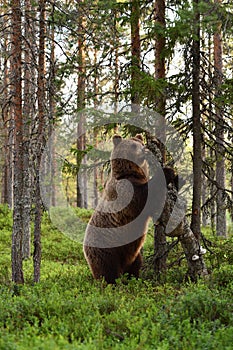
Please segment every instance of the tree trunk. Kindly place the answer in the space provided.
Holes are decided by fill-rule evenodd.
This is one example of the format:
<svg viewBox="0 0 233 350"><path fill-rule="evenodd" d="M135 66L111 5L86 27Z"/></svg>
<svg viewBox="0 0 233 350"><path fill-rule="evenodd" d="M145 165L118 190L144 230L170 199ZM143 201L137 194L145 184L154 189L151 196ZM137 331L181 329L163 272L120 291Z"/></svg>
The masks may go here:
<svg viewBox="0 0 233 350"><path fill-rule="evenodd" d="M140 38L140 4L139 0L132 0L131 5L131 102L133 106L132 109L133 111L137 112L138 109L140 104L140 95L138 89L138 81L140 78L140 72L141 60L140 55L141 51Z"/></svg>
<svg viewBox="0 0 233 350"><path fill-rule="evenodd" d="M226 228L226 209L224 189L225 189L225 166L224 143L224 122L223 109L220 105L220 102L217 102L216 109L216 125L215 129L216 133L216 180L218 188L217 190L216 207L216 232L218 236L226 237L227 233ZM221 25L220 21L217 31L214 35L214 56L215 90L215 96L219 97L223 74L222 69L222 42ZM218 8L221 3L221 0L214 0Z"/></svg>
<svg viewBox="0 0 233 350"><path fill-rule="evenodd" d="M207 226L208 218L206 214L206 210L203 206L206 202L207 194L207 182L206 178L204 174L202 174L202 196L201 194L202 200L202 218L202 224L205 228ZM202 157L203 161L205 161L206 155L205 147L203 147L202 150Z"/></svg>
<svg viewBox="0 0 233 350"><path fill-rule="evenodd" d="M23 230L23 173L23 128L22 105L22 82L21 78L22 66L22 50L21 41L22 37L21 26L21 5L19 0L12 0L11 7L12 5L12 28L14 28L12 36L12 66L11 68L14 73L12 82L14 91L13 98L14 128L14 176L13 199L14 203L13 218L12 249L12 281L18 284L24 283L23 268L23 256L22 252Z"/></svg>
<svg viewBox="0 0 233 350"><path fill-rule="evenodd" d="M32 185L30 157L30 137L31 129L30 131L31 119L33 113L31 88L35 81L33 83L30 68L32 69L33 56L31 53L34 38L32 33L31 6L30 0L25 0L25 11L24 32L24 36L28 45L29 49L24 52L24 76L23 105L23 114L24 122L23 130L24 136L24 157L23 161L24 173L23 199L24 203L23 218L23 244L22 248L23 252L23 259L27 259L30 257L31 245L31 227L30 229L31 217L30 213L31 211L31 189Z"/></svg>
<svg viewBox="0 0 233 350"><path fill-rule="evenodd" d="M95 209L98 203L98 170L97 165L94 166L93 175L93 200L92 205ZM98 98L97 100L98 92L98 79L97 60L97 50L95 47L94 56L94 64L96 68L95 72L94 81L94 91L95 95L94 100L94 107L97 108L98 106ZM95 149L99 148L98 147L98 128L95 128L94 126L93 133L93 141ZM99 160L95 160L95 163L99 162L97 161Z"/></svg>
<svg viewBox="0 0 233 350"><path fill-rule="evenodd" d="M192 211L192 215L191 228L196 238L199 239L201 231L201 182L200 180L202 176L202 136L201 123L200 100L200 14L198 8L199 0L194 0L193 3L195 14L195 20L193 24L194 28L194 32L195 38L193 39L192 50L193 65L192 70L193 85L192 88L192 100L193 118L192 116L193 124L193 190Z"/></svg>
<svg viewBox="0 0 233 350"><path fill-rule="evenodd" d="M42 210L42 206L40 194L40 184L39 173L39 169L36 170L35 189L35 201L36 199L35 206L35 210L34 231L34 249L33 256L34 276L34 282L37 282L36 283L40 281L40 277L41 257L41 230Z"/></svg>
<svg viewBox="0 0 233 350"><path fill-rule="evenodd" d="M213 182L215 179L215 170L214 163L210 171L210 176L211 180L210 185L210 195L211 201L210 206L211 224L211 229L213 233L215 232L216 228L216 204L215 200L216 194L216 190L215 186ZM209 157L210 159L214 159L214 152L211 148L209 151Z"/></svg>
<svg viewBox="0 0 233 350"><path fill-rule="evenodd" d="M191 281L197 281L198 276L199 277L208 275L208 273L202 254L202 248L201 248L199 243L192 231L189 225L186 216L184 219L183 231L179 238L184 251L187 262L188 268L187 275L190 277Z"/></svg>
<svg viewBox="0 0 233 350"><path fill-rule="evenodd" d="M85 24L84 19L82 12L82 6L83 0L79 0L78 3L79 3L80 13L78 21L78 81L77 110L80 116L77 131L78 136L77 143L77 150L81 151L81 152L85 150L86 146L86 139L84 127L85 119L84 115L82 111L85 107L85 93L86 87L85 74L86 70L85 63L85 41L84 28ZM86 195L85 191L87 190L85 183L85 174L78 170L77 179L77 207L85 207L85 201ZM80 169L83 158L82 154L78 152L77 155L77 169Z"/></svg>
<svg viewBox="0 0 233 350"><path fill-rule="evenodd" d="M8 102L7 102L9 97L8 94L8 69L7 64L5 64L3 74L4 75L3 82L3 100L1 104L3 122L5 126L4 133L4 141L3 154L2 154L4 161L2 176L2 184L1 199L1 203L5 203L4 204L8 203L8 186L9 177L8 179L9 164L9 160L7 155L8 151L8 122L7 122L9 117L8 108ZM6 33L4 33L3 55L7 58L7 53L8 39L6 35Z"/></svg>
<svg viewBox="0 0 233 350"><path fill-rule="evenodd" d="M163 34L157 34L155 40L155 79L165 79L165 59L164 55L165 45L165 33ZM155 24L161 28L164 28L164 32L165 30L165 0L156 0L155 3ZM165 117L165 108L166 102L165 97L165 93L162 93L156 100L156 106L155 104L156 110L156 111ZM165 148L163 153L162 151L162 154L164 158L165 156ZM165 162L165 158L163 162L164 164Z"/></svg>
<svg viewBox="0 0 233 350"><path fill-rule="evenodd" d="M56 165L55 144L56 140L55 139L55 134L53 133L53 129L55 122L56 107L55 98L56 89L55 84L56 65L55 60L55 26L54 21L55 23L54 15L55 9L55 5L53 2L51 16L52 20L50 26L50 65L49 72L50 70L49 79L49 110L49 155L50 159L48 163L49 163L50 169L49 173L50 175L50 183L49 187L50 195L50 206L56 206L56 188L55 183L56 169Z"/></svg>
<svg viewBox="0 0 233 350"><path fill-rule="evenodd" d="M119 37L117 28L117 24L118 14L117 9L115 9L113 10L114 22L114 46L115 60L114 64L115 68L114 73L114 112L117 116L118 111L119 93L119 48L120 44L119 41ZM116 134L118 131L118 124L115 124L114 127L114 133Z"/></svg>
<svg viewBox="0 0 233 350"><path fill-rule="evenodd" d="M232 203L233 201L233 173L231 176L231 193L232 191L231 197ZM230 213L231 219L233 222L233 209L232 207ZM231 164L232 174L233 172L233 158Z"/></svg>
<svg viewBox="0 0 233 350"><path fill-rule="evenodd" d="M166 263L168 253L167 246L165 231L165 226L158 224L154 226L154 270L157 276L158 275L167 268ZM165 79L165 60L164 56L165 42L165 36L157 33L155 40L155 80ZM160 96L155 99L155 106L156 110L164 119L164 124L160 126L161 140L165 141L160 143L160 150L162 157L162 166L164 166L166 159L165 136L165 109L166 105L165 94L161 92ZM155 24L165 29L165 0L155 0Z"/></svg>
<svg viewBox="0 0 233 350"><path fill-rule="evenodd" d="M98 203L98 170L97 165L94 166L93 179L93 207L96 208ZM99 148L98 147L98 133L97 129L94 128L93 134L95 149ZM95 161L96 163L96 160Z"/></svg>
<svg viewBox="0 0 233 350"><path fill-rule="evenodd" d="M43 149L45 142L45 110L44 106L45 102L45 0L40 0L39 5L39 44L38 67L38 85L37 89L38 109L38 130L36 155L35 168L35 212L34 235L34 251L33 255L34 273L34 282L39 282L40 278L41 254L41 229L42 207L40 191L40 177L39 179L40 163Z"/></svg>
<svg viewBox="0 0 233 350"><path fill-rule="evenodd" d="M173 237L178 237L180 241L184 251L188 266L188 276L192 281L196 281L199 276L204 276L208 274L204 261L203 256L203 250L200 246L199 242L196 238L191 229L188 223L186 216L181 220L186 206L186 201L182 200L182 198L177 199L177 191L174 185L173 186L169 185L166 202L161 216L158 221L159 226L175 228L171 232L167 233L168 236ZM174 211L174 207L177 201L179 199L179 207L178 205ZM180 223L177 225L176 223Z"/></svg>
<svg viewBox="0 0 233 350"><path fill-rule="evenodd" d="M9 43L9 35L7 31L5 31L3 41L3 50L2 54L6 61L5 61L3 73L3 91L1 104L2 116L4 125L4 129L5 133L4 135L5 141L3 149L3 157L4 161L2 179L2 185L1 202L8 205L11 208L13 208L13 140L14 136L13 133L14 125L13 116L12 118L13 112L12 107L10 101L10 92L9 85L10 87L9 70L9 65L7 59L10 55L10 66L12 66L12 56L8 53ZM3 2L5 9L6 7L6 1ZM5 10L2 14L6 15ZM13 90L11 94L13 96Z"/></svg>

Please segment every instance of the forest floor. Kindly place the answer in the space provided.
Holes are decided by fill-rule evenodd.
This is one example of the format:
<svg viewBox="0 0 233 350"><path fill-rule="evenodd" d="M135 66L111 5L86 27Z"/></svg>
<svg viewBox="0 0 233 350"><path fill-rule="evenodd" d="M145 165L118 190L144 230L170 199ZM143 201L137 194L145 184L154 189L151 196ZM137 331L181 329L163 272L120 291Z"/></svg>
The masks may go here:
<svg viewBox="0 0 233 350"><path fill-rule="evenodd" d="M106 286L102 281L94 281L84 258L81 244L71 240L53 228L46 215L43 219L41 281L35 286L32 282L33 268L31 259L24 261L25 285L14 290L11 281L11 234L12 222L11 213L4 207L0 207L0 350L56 350L103 349L144 350L148 349L159 350L217 350L233 350L233 237L229 236L228 240L218 239L206 230L206 236L212 243L205 257L206 264L211 272L209 277L194 283L185 280L186 263L179 244L170 252L168 262L169 268L159 281L155 279L149 262L153 249L152 235L148 235L144 251L145 265L140 279L127 281L124 277L114 286Z"/></svg>

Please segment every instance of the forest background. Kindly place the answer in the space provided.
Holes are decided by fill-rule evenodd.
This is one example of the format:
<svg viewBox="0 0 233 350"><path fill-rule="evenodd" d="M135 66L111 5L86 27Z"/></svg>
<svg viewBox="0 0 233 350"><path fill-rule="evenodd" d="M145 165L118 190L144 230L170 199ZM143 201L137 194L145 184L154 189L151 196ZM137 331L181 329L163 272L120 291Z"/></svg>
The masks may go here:
<svg viewBox="0 0 233 350"><path fill-rule="evenodd" d="M90 1L0 0L0 64L1 196L0 222L1 228L1 302L0 323L2 335L0 345L4 349L38 349L41 343L43 349L85 348L164 349L195 349L214 348L232 349L232 232L233 164L232 155L233 41L232 37L233 5L231 1L214 0L170 1L159 0L153 1ZM158 279L151 259L155 254L154 237L150 235L145 248L149 270L143 271L144 281L130 281L127 287L119 282L118 289L102 288L101 284L94 284L83 258L81 246L61 235L47 218L46 209L58 206L59 194L56 187L57 163L52 161L57 158L57 140L52 130L59 128L62 140L73 139L69 127L74 122L77 127L77 138L62 159L62 188L68 204L73 206L85 225L100 197L109 167L108 163L111 137L116 131L126 137L141 132L148 145L154 142L155 130L148 131L127 122L116 122L122 106L129 106L131 113L137 113L139 108L159 114L180 136L191 161L187 169L193 176L192 193L189 197L187 214L193 231L207 251L206 265L213 272L207 281L191 287L183 282L183 254L177 246L178 239L169 239L166 245L170 255L166 266L171 268ZM50 152L45 164L49 173L49 201L42 201L40 165L46 148ZM178 169L165 145L159 143L163 165L171 165L178 172L186 169ZM98 122L85 133L85 115L95 115ZM87 294L86 305L78 296ZM108 106L109 110L99 111L99 106ZM136 301L133 306L126 301L132 298ZM142 317L141 311L146 308L146 317ZM31 287L32 280L41 284ZM117 312L120 304L122 313ZM11 280L17 284L12 287Z"/></svg>
<svg viewBox="0 0 233 350"><path fill-rule="evenodd" d="M98 152L88 158L88 152L94 148L98 151L100 141L107 140L117 131L126 136L142 131L148 144L155 135L128 123L117 123L113 118L93 126L91 130L84 133L85 115L79 112L105 104L111 105L116 118L122 104L146 108L157 112L175 128L189 148L192 158L188 166L193 174L193 192L190 205L191 225L194 234L201 236L201 219L204 226L208 224L217 235L225 237L231 226L232 216L232 8L231 2L211 1L176 2L152 1L102 1L52 2L40 1L36 3L28 1L14 1L1 3L1 137L2 151L1 202L14 209L12 248L13 281L23 282L22 265L23 257L30 257L30 224L34 219L34 258L35 270L39 271L41 255L40 246L40 230L42 211L42 204L40 189L40 164L45 145L49 143L50 171L51 180L56 176L55 162L50 161L56 158L55 140L52 132L55 127L63 128L63 138L70 138L67 120L76 121L79 137L64 160L63 171L63 185L69 205L88 208L96 206L105 178L103 169L106 164L106 154ZM176 166L166 150L166 146L160 145L163 165ZM56 206L56 183L50 186L50 205ZM89 174L87 169L97 162L99 166ZM85 170L80 172L82 162ZM87 191L91 188L92 197Z"/></svg>

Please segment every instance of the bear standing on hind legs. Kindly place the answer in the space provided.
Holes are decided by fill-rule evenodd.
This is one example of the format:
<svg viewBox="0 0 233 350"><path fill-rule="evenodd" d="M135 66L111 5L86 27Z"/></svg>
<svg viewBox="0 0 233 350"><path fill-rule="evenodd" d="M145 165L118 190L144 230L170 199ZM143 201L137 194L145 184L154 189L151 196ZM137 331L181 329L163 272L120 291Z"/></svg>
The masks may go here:
<svg viewBox="0 0 233 350"><path fill-rule="evenodd" d="M125 140L116 134L113 138L113 143L114 147L111 156L111 172L110 177L106 184L102 198L91 218L87 227L84 240L84 254L95 279L104 278L107 283L114 283L117 278L126 272L130 276L139 277L139 273L142 263L141 248L142 248L147 230L147 225L150 217L155 215L159 217L162 211L165 200L166 190L166 184L162 169L158 168L155 175L149 181L149 168L147 160L147 150L144 145L141 135Z"/></svg>

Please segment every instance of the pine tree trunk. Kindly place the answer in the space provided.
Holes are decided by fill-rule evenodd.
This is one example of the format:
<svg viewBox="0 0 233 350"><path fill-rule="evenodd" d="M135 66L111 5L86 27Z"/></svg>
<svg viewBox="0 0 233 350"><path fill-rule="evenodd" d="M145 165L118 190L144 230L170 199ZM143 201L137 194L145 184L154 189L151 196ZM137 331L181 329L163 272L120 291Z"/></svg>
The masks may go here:
<svg viewBox="0 0 233 350"><path fill-rule="evenodd" d="M199 277L208 275L208 272L201 252L200 245L198 241L192 231L189 225L186 216L184 219L183 229L182 233L179 237L182 246L184 251L188 267L187 275L190 277L191 281L197 281L198 276Z"/></svg>
<svg viewBox="0 0 233 350"><path fill-rule="evenodd" d="M192 215L191 228L196 238L199 239L201 231L201 182L200 180L202 176L202 136L201 123L200 100L200 16L198 8L199 0L194 0L193 3L195 13L194 30L195 38L193 39L192 54L193 61L192 74L193 82L192 91L193 125L193 190L192 211Z"/></svg>
<svg viewBox="0 0 233 350"><path fill-rule="evenodd" d="M216 205L216 232L218 236L226 237L227 233L226 226L226 208L224 195L225 183L225 166L224 143L224 121L223 110L221 106L216 106L216 125L215 129L216 133L216 180L218 188L217 192ZM222 82L222 44L221 23L219 23L217 31L214 35L214 58L215 80L215 94L217 98L219 95ZM215 0L215 4L220 4L222 0Z"/></svg>
<svg viewBox="0 0 233 350"><path fill-rule="evenodd" d="M42 206L40 194L40 186L39 171L39 167L36 171L35 188L35 201L36 199L35 206L35 210L34 231L34 243L33 241L34 247L33 257L34 275L34 282L38 283L40 280L41 255L41 230L42 210Z"/></svg>
<svg viewBox="0 0 233 350"><path fill-rule="evenodd" d="M164 35L158 34L156 35L155 42L155 79L165 79L165 59L164 55L165 45L165 34L164 32ZM165 19L165 0L156 0L155 3L155 24L159 26L161 31L163 27L165 32L165 24L166 26ZM156 99L156 103L155 108L156 106L156 111L165 117L165 108L166 102L165 97L165 93L163 93ZM164 152L163 157L165 157L165 149ZM165 163L165 158L163 162Z"/></svg>
<svg viewBox="0 0 233 350"><path fill-rule="evenodd" d="M6 101L1 104L3 122L5 126L4 133L4 144L2 156L4 160L2 175L2 180L1 199L1 203L7 204L8 200L8 168L9 164L7 155L8 149L8 130L7 125L8 125L7 121L9 116L8 113L7 103L8 99L8 68L6 64L5 63L3 74L4 78L3 79L3 101ZM3 54L6 58L7 57L7 53L8 39L6 35L6 33L4 33Z"/></svg>
<svg viewBox="0 0 233 350"><path fill-rule="evenodd" d="M175 186L169 186L166 202L161 216L158 221L159 226L174 228L173 230L169 230L168 236L173 237L178 237L180 241L185 254L188 266L188 270L187 275L192 281L196 281L199 276L204 276L208 274L204 261L203 256L203 252L201 248L198 240L193 233L188 223L186 216L181 220L186 206L186 202L179 197L179 205L174 211L174 207L177 201L177 191ZM176 223L180 223L177 225Z"/></svg>
<svg viewBox="0 0 233 350"><path fill-rule="evenodd" d="M202 208L205 203L206 203L207 193L207 183L206 178L204 174L202 174L202 196L201 194L202 200ZM202 213L202 224L205 228L207 225L207 217L205 208L203 208ZM206 153L205 149L203 146L202 153L202 158L204 162L206 157Z"/></svg>
<svg viewBox="0 0 233 350"><path fill-rule="evenodd" d="M12 36L12 65L11 69L14 73L12 82L14 90L13 99L14 127L14 176L13 199L14 203L13 218L12 249L12 281L18 284L24 283L23 268L23 256L22 252L23 230L23 173L23 128L22 105L22 82L21 78L22 66L22 51L21 40L22 36L21 29L21 5L19 0L12 0L12 28L14 28Z"/></svg>
<svg viewBox="0 0 233 350"><path fill-rule="evenodd" d="M48 204L51 206L56 206L56 193L55 178L56 174L55 147L55 134L53 133L53 129L55 121L56 106L55 99L55 95L56 91L55 82L56 67L55 58L55 22L54 15L55 9L55 5L53 2L52 9L51 17L52 19L50 29L50 63L49 96L49 153L50 158L49 163L50 168L49 172L50 176L50 186L49 184L50 198L51 202Z"/></svg>
<svg viewBox="0 0 233 350"><path fill-rule="evenodd" d="M98 169L96 164L95 164L93 174L93 202L92 204L95 209L98 203ZM94 107L97 108L98 104L98 98L97 100L98 92L98 71L97 69L95 70L94 85L94 90L95 94L94 103ZM94 127L93 132L93 140L95 149L99 148L98 147L98 129ZM94 63L95 67L97 67L97 50L95 47L94 56ZM97 163L98 161L95 160L95 163Z"/></svg>
<svg viewBox="0 0 233 350"><path fill-rule="evenodd" d="M81 207L80 208L84 207L84 179L83 174L81 170L81 165L83 158L82 152L85 150L85 145L86 141L84 127L85 120L84 116L81 112L80 115L79 113L80 117L79 119L77 131L78 135L77 144L77 150L81 152L77 152L77 169L79 170L77 176L77 207Z"/></svg>
<svg viewBox="0 0 233 350"><path fill-rule="evenodd" d="M232 191L231 199L233 203L233 175L231 175L231 193ZM233 209L232 207L230 213L231 219L233 222ZM231 163L232 170L233 168L233 159ZM233 173L233 170L232 171Z"/></svg>
<svg viewBox="0 0 233 350"><path fill-rule="evenodd" d="M212 232L215 232L216 228L216 201L215 203L216 190L215 186L213 182L215 178L215 171L214 164L210 171L210 177L212 180L210 184L210 198L212 198L210 206L211 224L211 228ZM210 159L214 159L214 153L212 149L209 150L209 155Z"/></svg>
<svg viewBox="0 0 233 350"><path fill-rule="evenodd" d="M33 60L33 55L31 55L31 50L27 50L24 54L24 67L23 76L24 74L23 108L24 124L23 128L24 138L24 157L23 161L24 173L23 201L24 201L23 220L23 243L22 247L23 253L23 259L27 259L30 257L31 245L31 227L30 229L31 217L30 213L31 211L31 189L32 185L30 157L30 137L31 131L30 124L33 110L32 103L31 87L33 83L30 70ZM30 0L25 0L25 8L24 35L26 41L30 48L32 48L33 44L32 22L31 17L31 5Z"/></svg>
<svg viewBox="0 0 233 350"><path fill-rule="evenodd" d="M93 207L96 208L98 203L98 169L96 164L94 167L93 178L94 176L93 183ZM98 147L98 131L95 129L94 128L93 134L95 149L99 148Z"/></svg>
<svg viewBox="0 0 233 350"><path fill-rule="evenodd" d="M8 205L11 208L13 208L13 142L14 134L13 136L14 122L12 116L13 114L12 107L10 103L9 78L9 68L8 63L4 64L3 79L3 86L2 103L1 107L2 111L2 116L5 129L4 130L4 138L3 157L4 161L2 177L2 185L1 202ZM8 51L9 45L9 34L6 32L4 32L3 53L3 57L8 58L6 57L10 56ZM6 6L6 2L4 0L4 6ZM10 61L10 63L12 59L12 55Z"/></svg>
<svg viewBox="0 0 233 350"><path fill-rule="evenodd" d="M87 169L86 171L87 160L87 156L85 155L83 159L83 163L85 168L84 168L82 173L83 181L83 202L82 204L83 208L87 209L88 207L88 192L87 190L88 186ZM85 139L85 149L86 147L86 137Z"/></svg>
<svg viewBox="0 0 233 350"><path fill-rule="evenodd" d="M154 225L154 271L158 276L162 271L166 269L166 262L168 253L167 249L167 245L165 231L165 227L159 223L156 225ZM164 35L157 34L155 40L155 79L165 79L165 60L164 55L165 43L165 39ZM163 167L166 161L165 136L165 109L166 105L165 94L161 93L159 97L155 101L155 106L156 110L160 115L164 117L164 125L160 125L161 140L164 140L164 143L160 142L160 149L162 157L162 165ZM155 0L155 24L165 29L165 0Z"/></svg>
<svg viewBox="0 0 233 350"><path fill-rule="evenodd" d="M117 9L115 9L113 10L114 22L114 53L115 51L114 64L115 69L114 72L114 112L117 116L118 111L119 93L119 48L120 44L119 41L119 37L117 28L117 24L118 14ZM114 129L114 130L115 135L118 131L118 124L115 124Z"/></svg>
<svg viewBox="0 0 233 350"><path fill-rule="evenodd" d="M141 60L140 55L141 51L140 42L140 4L139 0L132 0L131 5L131 96L132 110L136 112L138 110L140 103L140 97L138 89L138 81L140 78L140 72Z"/></svg>
<svg viewBox="0 0 233 350"><path fill-rule="evenodd" d="M42 208L41 198L40 191L40 179L39 174L40 168L40 164L42 153L45 142L45 110L44 106L45 102L45 0L40 0L39 5L39 44L38 67L38 84L37 88L38 110L38 130L36 154L35 167L35 212L34 235L34 251L33 255L34 275L34 282L39 282L40 278L41 254L41 230Z"/></svg>
<svg viewBox="0 0 233 350"><path fill-rule="evenodd" d="M82 12L82 6L83 0L78 0L80 11L78 22L78 83L77 108L80 117L79 120L77 132L78 136L77 143L77 149L81 151L81 152L85 150L86 146L86 139L84 127L85 121L84 113L82 115L82 111L85 107L85 93L86 87L85 74L86 70L85 65L85 40L84 29L85 25L84 18ZM86 187L85 174L78 170L77 179L77 207L85 207L86 193L87 189ZM83 156L77 152L77 169L81 168L81 163L83 159Z"/></svg>
<svg viewBox="0 0 233 350"><path fill-rule="evenodd" d="M209 194L211 199L210 204L210 224L212 233L214 233L216 228L215 219L216 219L215 206L215 196L216 191L214 183L215 179L215 162L212 162L212 164L209 164L209 173L210 179L207 183L209 186ZM208 106L210 116L210 120L208 121L209 125L209 129L212 130L214 129L214 122L213 124L214 116L213 94L213 89L209 89L208 93L208 97L207 97L209 101ZM208 56L211 57L212 55L212 37L209 33L208 38ZM208 147L207 150L207 158L208 158L212 160L215 158L215 155L212 148ZM208 65L208 76L212 78L213 70L213 66L211 60L209 60Z"/></svg>

